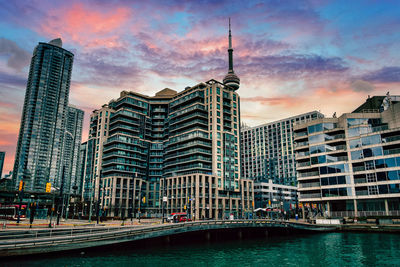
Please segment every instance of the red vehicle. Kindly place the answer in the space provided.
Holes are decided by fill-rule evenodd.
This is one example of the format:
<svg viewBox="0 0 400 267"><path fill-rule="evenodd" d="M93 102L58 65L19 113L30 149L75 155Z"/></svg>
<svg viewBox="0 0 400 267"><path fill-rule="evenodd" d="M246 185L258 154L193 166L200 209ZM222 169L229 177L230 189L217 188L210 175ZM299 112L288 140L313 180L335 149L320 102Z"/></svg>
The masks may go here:
<svg viewBox="0 0 400 267"><path fill-rule="evenodd" d="M187 216L182 216L181 218L180 216L179 222L183 222L192 221L191 219L186 217Z"/></svg>
<svg viewBox="0 0 400 267"><path fill-rule="evenodd" d="M187 218L187 213L185 212L181 212L179 213L172 213L168 216L167 221L168 222L183 222L190 221L192 220Z"/></svg>

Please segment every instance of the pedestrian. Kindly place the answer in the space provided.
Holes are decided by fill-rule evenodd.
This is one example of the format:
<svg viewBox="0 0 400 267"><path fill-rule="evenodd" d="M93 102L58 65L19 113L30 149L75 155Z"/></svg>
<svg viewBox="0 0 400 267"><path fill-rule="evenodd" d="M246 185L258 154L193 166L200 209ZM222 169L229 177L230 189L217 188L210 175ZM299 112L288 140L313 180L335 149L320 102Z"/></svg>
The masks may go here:
<svg viewBox="0 0 400 267"><path fill-rule="evenodd" d="M33 223L36 210L36 202L32 203L30 205L30 228L32 228L32 225Z"/></svg>

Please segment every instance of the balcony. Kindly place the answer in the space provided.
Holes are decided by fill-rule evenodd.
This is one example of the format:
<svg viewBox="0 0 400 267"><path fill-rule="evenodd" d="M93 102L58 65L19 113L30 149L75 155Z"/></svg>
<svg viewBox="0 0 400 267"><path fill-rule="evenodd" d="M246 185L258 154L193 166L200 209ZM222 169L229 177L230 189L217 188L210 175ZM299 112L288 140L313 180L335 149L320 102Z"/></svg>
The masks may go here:
<svg viewBox="0 0 400 267"><path fill-rule="evenodd" d="M319 187L321 186L319 182L315 182L311 183L299 183L299 188L308 188L315 187Z"/></svg>
<svg viewBox="0 0 400 267"><path fill-rule="evenodd" d="M300 200L303 199L317 198L321 198L321 193L316 193L304 194L300 193L300 197L299 198Z"/></svg>
<svg viewBox="0 0 400 267"><path fill-rule="evenodd" d="M312 171L314 172L310 172L298 173L298 177L308 177L319 176L319 172L317 171Z"/></svg>
<svg viewBox="0 0 400 267"><path fill-rule="evenodd" d="M400 149L388 149L383 151L384 155L387 155L400 154Z"/></svg>
<svg viewBox="0 0 400 267"><path fill-rule="evenodd" d="M310 144L308 143L310 142L307 141L303 142L295 143L295 148L304 147L302 146L307 146Z"/></svg>
<svg viewBox="0 0 400 267"><path fill-rule="evenodd" d="M299 168L311 166L311 164L308 160L307 162L301 162L296 164L296 168Z"/></svg>

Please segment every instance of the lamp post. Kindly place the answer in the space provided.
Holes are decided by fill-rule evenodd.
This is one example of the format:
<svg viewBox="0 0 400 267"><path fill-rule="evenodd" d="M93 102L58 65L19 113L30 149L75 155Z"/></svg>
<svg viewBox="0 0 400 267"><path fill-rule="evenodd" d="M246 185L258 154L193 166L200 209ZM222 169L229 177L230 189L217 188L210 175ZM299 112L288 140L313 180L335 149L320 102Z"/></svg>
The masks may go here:
<svg viewBox="0 0 400 267"><path fill-rule="evenodd" d="M19 197L19 204L17 218L17 224L21 223L20 222L20 220L22 205L22 200L24 196L24 186L25 182L21 181L20 180L20 185L18 197Z"/></svg>
<svg viewBox="0 0 400 267"><path fill-rule="evenodd" d="M137 175L137 173L134 173L134 174L132 182L132 200L131 213L130 215L131 219L131 223L133 222L134 212L134 205L135 207L134 202L135 202L134 191L134 186L136 181Z"/></svg>
<svg viewBox="0 0 400 267"><path fill-rule="evenodd" d="M72 219L74 219L76 212L76 208L77 196L76 192L78 188L79 187L75 185L73 186L74 196L74 206Z"/></svg>
<svg viewBox="0 0 400 267"><path fill-rule="evenodd" d="M62 174L60 190L60 199L58 203L57 212L57 225L59 225L60 217L61 216L63 215L64 211L64 204L65 206L64 199L64 192L65 172L65 167L66 163L65 154L65 145L66 143L65 138L66 140L65 135L67 134L72 138L70 139L74 139L74 137L72 133L67 130L65 130L64 133L63 147L62 152L63 156L62 161L63 161ZM60 209L60 201L61 203L61 212Z"/></svg>
<svg viewBox="0 0 400 267"><path fill-rule="evenodd" d="M166 182L165 184L166 180L164 176L163 179L162 200L162 222L164 225L165 219L165 207L167 200L167 196L165 195L166 187Z"/></svg>
<svg viewBox="0 0 400 267"><path fill-rule="evenodd" d="M52 221L53 213L55 209L55 192L57 189L58 188L51 187L51 190L50 190L52 194L52 204L50 217L49 228L53 227L52 226Z"/></svg>
<svg viewBox="0 0 400 267"><path fill-rule="evenodd" d="M140 211L141 207L141 197L142 193L141 191L141 187L140 185L140 189L138 203L139 201L138 205L139 203L138 210L138 214L139 216L138 221L140 224L141 209Z"/></svg>
<svg viewBox="0 0 400 267"><path fill-rule="evenodd" d="M93 173L93 178L91 182L90 193L89 200L90 198L89 212L89 216L88 221L91 222L92 213L93 207L94 195L95 191L93 191L93 189L96 185L96 182L94 178L94 174Z"/></svg>
<svg viewBox="0 0 400 267"><path fill-rule="evenodd" d="M279 188L278 191L280 204L279 202L280 206L281 221L282 219L283 221L283 214L284 216L283 211L283 199L282 192L282 188Z"/></svg>
<svg viewBox="0 0 400 267"><path fill-rule="evenodd" d="M100 196L100 191L102 188L102 172L100 169L99 182L99 187L98 192L97 203L96 216L97 224L99 224L100 207L100 200L101 194ZM103 192L102 192L103 194L105 193Z"/></svg>
<svg viewBox="0 0 400 267"><path fill-rule="evenodd" d="M60 198L58 202L57 213L57 223L55 224L59 225L60 218L62 210L60 212L60 202L62 203L62 207L63 207L64 203L63 194L64 181L65 173L65 166L64 164L62 171L62 177L60 190L59 197Z"/></svg>

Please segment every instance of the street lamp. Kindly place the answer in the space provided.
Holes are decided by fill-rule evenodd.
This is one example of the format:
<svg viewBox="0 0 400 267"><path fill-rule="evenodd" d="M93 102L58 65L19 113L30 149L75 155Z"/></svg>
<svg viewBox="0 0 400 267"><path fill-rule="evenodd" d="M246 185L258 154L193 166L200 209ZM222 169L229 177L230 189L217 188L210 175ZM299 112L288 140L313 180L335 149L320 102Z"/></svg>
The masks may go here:
<svg viewBox="0 0 400 267"><path fill-rule="evenodd" d="M136 182L137 174L138 173L134 173L134 175L132 181L132 195L131 199L132 197L131 213L130 215L131 219L131 223L133 222L134 212L134 207L136 208L134 204L135 204L135 200L134 193L135 192L134 187Z"/></svg>
<svg viewBox="0 0 400 267"><path fill-rule="evenodd" d="M96 216L97 224L99 224L100 205L100 196L101 198L100 192L101 194L100 190L102 189L102 170L100 170L99 181L99 185L97 201L97 205ZM102 192L103 194L105 193L103 192Z"/></svg>
<svg viewBox="0 0 400 267"><path fill-rule="evenodd" d="M79 187L75 185L73 186L74 194L74 204L73 215L72 219L74 219L76 212L76 208L77 196L76 192L78 188Z"/></svg>
<svg viewBox="0 0 400 267"><path fill-rule="evenodd" d="M141 199L142 194L141 190L141 186L140 185L140 189L138 203L139 201L138 205L139 203L138 210L138 214L139 216L138 221L140 224L141 209L141 201L142 197Z"/></svg>
<svg viewBox="0 0 400 267"><path fill-rule="evenodd" d="M50 229L52 226L52 221L53 213L55 209L55 192L60 189L58 188L51 187L51 191L50 189L52 196L52 205L50 218L49 227Z"/></svg>
<svg viewBox="0 0 400 267"><path fill-rule="evenodd" d="M67 134L71 137L72 141L74 138L73 134L67 130L65 130L64 133L63 147L62 151L63 155L63 162L62 175L60 191L61 203L61 212L60 209L60 205L58 205L57 212L57 225L59 225L60 217L61 216L63 215L64 211L64 205L65 207L64 198L64 191L65 173L65 167L66 163L65 152L65 147L66 141L65 134Z"/></svg>
<svg viewBox="0 0 400 267"><path fill-rule="evenodd" d="M64 203L63 192L64 183L65 171L65 165L63 165L62 173L62 177L59 198L60 196L59 202L58 200L57 217L57 225L59 225L60 217L63 210ZM60 198L62 203L61 212L60 209Z"/></svg>
<svg viewBox="0 0 400 267"><path fill-rule="evenodd" d="M167 178L163 177L163 184L162 201L162 222L164 225L165 219L165 207L168 200L168 199L165 193L166 189L166 179Z"/></svg>

